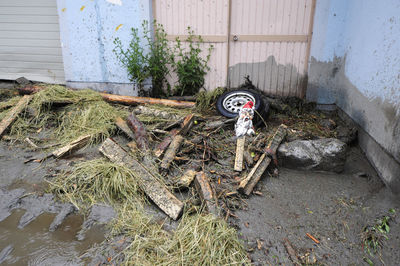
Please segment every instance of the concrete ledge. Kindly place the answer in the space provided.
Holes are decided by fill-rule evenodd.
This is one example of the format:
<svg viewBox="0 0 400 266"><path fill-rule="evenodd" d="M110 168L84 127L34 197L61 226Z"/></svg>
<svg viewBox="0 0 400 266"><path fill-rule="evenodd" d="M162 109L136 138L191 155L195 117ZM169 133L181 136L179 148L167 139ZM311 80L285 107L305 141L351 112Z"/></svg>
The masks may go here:
<svg viewBox="0 0 400 266"><path fill-rule="evenodd" d="M354 124L358 130L358 143L360 147L366 155L367 158L371 164L375 169L382 180L390 189L392 192L398 196L400 196L400 163L391 155L380 145L362 128L356 123L342 110L338 106L338 111L339 115L345 122Z"/></svg>

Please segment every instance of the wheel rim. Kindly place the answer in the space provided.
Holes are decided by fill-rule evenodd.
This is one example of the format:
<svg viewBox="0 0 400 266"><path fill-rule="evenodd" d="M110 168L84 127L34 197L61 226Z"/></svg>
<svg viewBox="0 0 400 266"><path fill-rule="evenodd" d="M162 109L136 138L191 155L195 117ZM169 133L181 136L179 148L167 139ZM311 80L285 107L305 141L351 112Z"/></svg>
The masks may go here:
<svg viewBox="0 0 400 266"><path fill-rule="evenodd" d="M248 101L252 101L255 105L255 100L254 96L249 93L243 92L237 92L232 94L231 94L224 99L222 104L225 110L226 110L232 113L239 113L240 110L243 105L245 105Z"/></svg>

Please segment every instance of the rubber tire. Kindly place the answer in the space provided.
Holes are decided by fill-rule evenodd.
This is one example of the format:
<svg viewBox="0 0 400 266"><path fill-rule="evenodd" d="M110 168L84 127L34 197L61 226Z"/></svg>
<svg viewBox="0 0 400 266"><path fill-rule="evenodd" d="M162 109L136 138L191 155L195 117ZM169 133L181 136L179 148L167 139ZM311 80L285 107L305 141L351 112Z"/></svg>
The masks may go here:
<svg viewBox="0 0 400 266"><path fill-rule="evenodd" d="M239 113L234 113L229 111L224 108L222 102L223 104L224 99L233 94L239 92L244 92L250 94L255 100L255 110L260 113L262 113L260 111L264 112L264 104L259 95L248 90L234 90L226 92L219 97L216 103L216 107L218 112L222 115L229 118L235 118L238 114Z"/></svg>

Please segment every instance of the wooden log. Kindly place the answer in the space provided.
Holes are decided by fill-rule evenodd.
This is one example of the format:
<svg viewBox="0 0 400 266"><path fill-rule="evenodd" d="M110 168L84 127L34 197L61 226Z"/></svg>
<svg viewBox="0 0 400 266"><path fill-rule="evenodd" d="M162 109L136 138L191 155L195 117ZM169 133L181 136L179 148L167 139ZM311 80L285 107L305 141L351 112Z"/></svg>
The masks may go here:
<svg viewBox="0 0 400 266"><path fill-rule="evenodd" d="M67 154L70 154L80 149L86 145L89 141L91 137L91 135L86 135L78 138L65 146L62 147L52 152L52 156L56 157L54 158L59 158Z"/></svg>
<svg viewBox="0 0 400 266"><path fill-rule="evenodd" d="M191 128L193 127L194 123L194 114L188 114L184 119L179 130L178 134L182 135L186 135Z"/></svg>
<svg viewBox="0 0 400 266"><path fill-rule="evenodd" d="M137 144L139 149L146 151L150 150L149 149L148 137L147 132L142 122L132 113L132 114L128 116L127 120L127 124L134 134L135 136L135 140Z"/></svg>
<svg viewBox="0 0 400 266"><path fill-rule="evenodd" d="M208 131L213 129L217 129L218 128L227 126L234 123L237 119L238 118L233 118L229 119L225 119L223 120L213 121L205 124L207 125L204 126L204 130Z"/></svg>
<svg viewBox="0 0 400 266"><path fill-rule="evenodd" d="M216 198L211 186L205 173L203 172L198 172L196 175L194 182L196 190L198 191L200 198L207 209L209 213L211 213L217 216L219 215L218 211L217 202L217 198Z"/></svg>
<svg viewBox="0 0 400 266"><path fill-rule="evenodd" d="M172 130L171 130L170 134L164 138L162 142L160 142L154 150L154 153L157 158L160 158L161 156L168 147L173 139L178 133L178 129L174 129Z"/></svg>
<svg viewBox="0 0 400 266"><path fill-rule="evenodd" d="M117 117L115 121L116 126L123 132L131 139L135 139L135 135L133 134L125 120L124 121L121 117Z"/></svg>
<svg viewBox="0 0 400 266"><path fill-rule="evenodd" d="M252 168L251 172L247 175L247 177L241 181L238 188L239 192L243 193L247 195L251 195L250 194L254 188L254 187L260 179L263 173L264 173L271 161L271 157L270 159L265 153L263 154L262 154L256 165Z"/></svg>
<svg viewBox="0 0 400 266"><path fill-rule="evenodd" d="M190 186L190 185L193 181L197 173L196 172L196 171L190 169L190 170L185 171L184 173L179 179L177 183L178 187L181 187L186 188Z"/></svg>
<svg viewBox="0 0 400 266"><path fill-rule="evenodd" d="M130 167L135 174L140 180L139 184L141 188L152 201L164 212L170 217L175 220L178 219L182 212L184 204L174 196L164 185L159 182L153 174L131 156L121 147L115 142L109 138L104 141L99 150L102 154L110 160L116 163Z"/></svg>
<svg viewBox="0 0 400 266"><path fill-rule="evenodd" d="M162 169L167 170L174 159L176 154L180 147L184 139L181 135L176 135L173 139L166 152L165 156L164 156L160 166Z"/></svg>
<svg viewBox="0 0 400 266"><path fill-rule="evenodd" d="M188 114L184 119L181 125L181 129L173 129L168 136L165 137L163 141L159 144L157 146L154 151L155 156L158 158L162 157L161 156L168 147L176 135L184 135L193 127L194 123L194 115L192 114Z"/></svg>
<svg viewBox="0 0 400 266"><path fill-rule="evenodd" d="M104 93L100 93L105 101L127 105L148 104L156 104L175 107L182 108L191 108L195 107L196 102L181 101L162 99L145 97L123 96Z"/></svg>
<svg viewBox="0 0 400 266"><path fill-rule="evenodd" d="M242 171L243 167L243 159L245 144L245 136L244 136L237 138L236 152L234 168L235 171Z"/></svg>
<svg viewBox="0 0 400 266"><path fill-rule="evenodd" d="M257 163L252 169L250 173L240 183L238 189L241 192L247 195L250 195L254 188L269 165L271 161L271 159L269 156L276 158L275 154L280 144L286 135L286 126L282 124L279 127L272 138L269 143L264 150L264 152L257 162Z"/></svg>
<svg viewBox="0 0 400 266"><path fill-rule="evenodd" d="M29 95L24 95L19 101L7 114L4 118L0 123L0 137L3 135L8 128L15 121L18 116L27 106L31 100L33 96Z"/></svg>
<svg viewBox="0 0 400 266"><path fill-rule="evenodd" d="M173 120L179 120L183 118L183 116L181 115L173 114L166 111L159 110L151 108L141 105L134 109L134 113L138 115L138 114L149 115L159 117L164 119Z"/></svg>

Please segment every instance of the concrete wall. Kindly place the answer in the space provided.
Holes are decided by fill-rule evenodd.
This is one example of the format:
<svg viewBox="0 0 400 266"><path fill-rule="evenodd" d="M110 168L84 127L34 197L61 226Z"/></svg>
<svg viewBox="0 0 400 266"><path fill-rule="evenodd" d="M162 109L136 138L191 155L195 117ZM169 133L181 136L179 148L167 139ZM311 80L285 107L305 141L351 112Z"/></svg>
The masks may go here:
<svg viewBox="0 0 400 266"><path fill-rule="evenodd" d="M133 90L133 84L129 80L126 69L119 63L113 51L114 47L113 41L117 37L121 38L122 43L128 44L130 40L131 27L140 28L143 20L152 20L151 15L151 0L57 0L57 5L60 22L60 31L64 63L65 77L67 85L77 88L84 88L89 87L97 90L115 92L113 93L128 95L137 95L137 91Z"/></svg>
<svg viewBox="0 0 400 266"><path fill-rule="evenodd" d="M322 104L336 104L360 126L363 135L361 145L372 163L385 182L395 191L400 192L400 65L400 0L385 0L381 1L367 0L318 0L316 9L309 70L309 81L307 93L307 99Z"/></svg>

